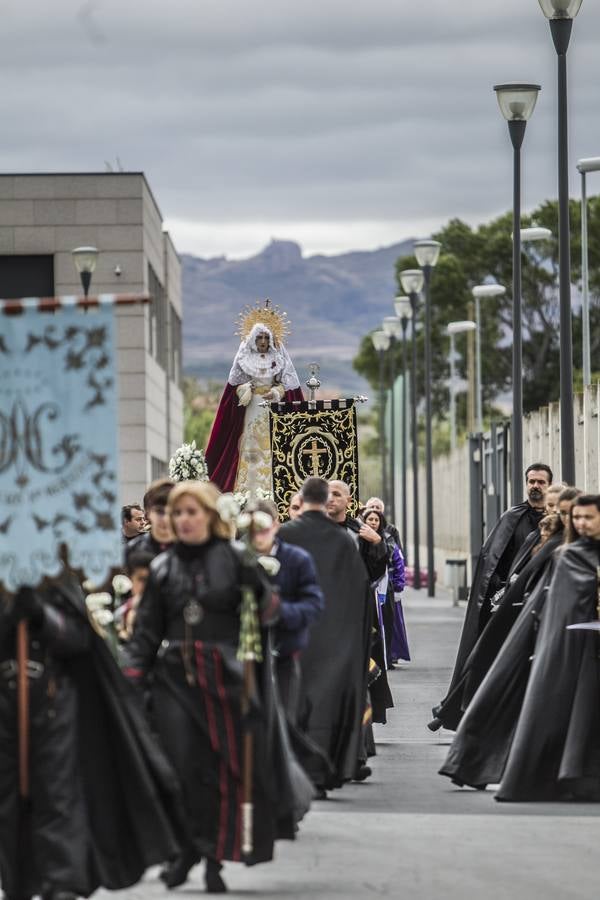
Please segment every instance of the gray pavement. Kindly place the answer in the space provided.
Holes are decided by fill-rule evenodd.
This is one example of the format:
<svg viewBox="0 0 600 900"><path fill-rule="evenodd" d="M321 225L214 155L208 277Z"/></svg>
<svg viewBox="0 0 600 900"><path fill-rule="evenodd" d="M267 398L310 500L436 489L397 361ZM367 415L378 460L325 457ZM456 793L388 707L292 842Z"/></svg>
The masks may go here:
<svg viewBox="0 0 600 900"><path fill-rule="evenodd" d="M447 597L429 601L423 592L408 591L405 606L413 662L389 673L396 705L388 725L377 729L378 752L372 778L362 784L351 785L316 804L302 825L298 842L278 844L275 863L250 869L227 863L224 873L233 897L331 898L405 895L412 900L577 900L598 897L600 838L600 805L496 804L491 791L460 790L436 774L452 737L446 732L431 734L426 728L432 705L444 695L458 641L463 610L453 609ZM152 872L145 882L129 892L97 895L108 900L139 900L164 896L164 890ZM176 893L188 898L203 891L202 869L198 866L188 884Z"/></svg>

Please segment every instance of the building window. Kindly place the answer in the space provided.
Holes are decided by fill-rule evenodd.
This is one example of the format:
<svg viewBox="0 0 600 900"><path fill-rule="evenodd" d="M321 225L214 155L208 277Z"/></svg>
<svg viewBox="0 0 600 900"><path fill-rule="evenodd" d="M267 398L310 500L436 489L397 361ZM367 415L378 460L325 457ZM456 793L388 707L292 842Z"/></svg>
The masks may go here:
<svg viewBox="0 0 600 900"><path fill-rule="evenodd" d="M151 480L153 481L166 476L168 471L166 462L163 461L151 455Z"/></svg>
<svg viewBox="0 0 600 900"><path fill-rule="evenodd" d="M149 292L152 298L150 320L150 353L166 372L168 368L168 324L167 320L168 306L165 290L153 269L149 263L148 268L148 282Z"/></svg>
<svg viewBox="0 0 600 900"><path fill-rule="evenodd" d="M171 306L171 315L170 319L171 323L171 362L170 373L171 379L176 385L181 385L182 381L182 321L172 305Z"/></svg>
<svg viewBox="0 0 600 900"><path fill-rule="evenodd" d="M6 299L20 299L24 297L53 297L55 292L54 279L54 257L50 255L1 255L0 260L0 274L1 296Z"/></svg>

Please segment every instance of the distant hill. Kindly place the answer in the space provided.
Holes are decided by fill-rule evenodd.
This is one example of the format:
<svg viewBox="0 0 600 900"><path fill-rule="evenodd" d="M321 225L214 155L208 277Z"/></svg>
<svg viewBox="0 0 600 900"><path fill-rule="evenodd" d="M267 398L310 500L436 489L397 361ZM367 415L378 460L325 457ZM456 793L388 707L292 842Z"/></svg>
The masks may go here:
<svg viewBox="0 0 600 900"><path fill-rule="evenodd" d="M224 381L239 343L234 333L238 314L245 305L267 297L287 311L292 324L292 333L288 345L302 381L309 361L319 362L323 387L336 388L347 394L367 391L366 383L352 370L351 361L356 352L361 337L380 323L383 316L393 314L393 299L396 292L394 265L397 257L411 253L413 241L409 240L379 250L350 252L336 256L319 255L304 257L300 246L294 242L273 240L260 254L245 260L205 259L183 254L184 342L184 368L187 374Z"/></svg>

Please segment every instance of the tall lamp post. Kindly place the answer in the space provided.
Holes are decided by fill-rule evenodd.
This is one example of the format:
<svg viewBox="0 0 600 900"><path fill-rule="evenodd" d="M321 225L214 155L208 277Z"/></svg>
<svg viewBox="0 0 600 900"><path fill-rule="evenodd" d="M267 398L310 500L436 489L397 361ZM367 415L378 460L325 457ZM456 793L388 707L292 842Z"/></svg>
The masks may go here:
<svg viewBox="0 0 600 900"><path fill-rule="evenodd" d="M390 444L390 494L389 494L391 514L390 521L396 522L396 494L395 485L396 479L395 475L396 451L396 407L395 392L396 370L396 344L402 333L402 326L400 320L395 316L384 317L382 324L383 329L390 339L390 350L389 354L390 366L390 403L391 407L390 424L391 437Z"/></svg>
<svg viewBox="0 0 600 900"><path fill-rule="evenodd" d="M430 287L432 271L437 263L442 245L435 240L423 240L414 243L414 252L418 263L422 269L424 278L425 300L425 401L426 434L425 438L426 460L426 500L428 596L435 597L434 521L433 506L433 461L432 438L431 365L431 302Z"/></svg>
<svg viewBox="0 0 600 900"><path fill-rule="evenodd" d="M407 362L406 337L408 326L412 316L412 310L410 299L405 296L398 296L395 301L395 310L401 324L402 336L402 426L401 431L402 451L402 540L405 547L407 542L407 464L408 442L408 427L407 406L408 402L407 383L407 375L408 369Z"/></svg>
<svg viewBox="0 0 600 900"><path fill-rule="evenodd" d="M417 589L421 589L420 554L420 538L418 472L419 466L418 443L417 390L417 356L416 323L419 295L423 287L424 281L423 271L419 270L404 270L400 275L401 285L409 299L412 312L412 356L411 389L412 450L413 488L413 565L414 573L413 586Z"/></svg>
<svg viewBox="0 0 600 900"><path fill-rule="evenodd" d="M88 297L92 276L95 270L98 256L98 252L97 248L90 246L82 246L73 250L72 254L75 266L79 274L85 297Z"/></svg>
<svg viewBox="0 0 600 900"><path fill-rule="evenodd" d="M476 326L475 331L476 353L476 426L479 433L483 433L483 392L482 369L481 338L481 324L480 303L481 299L491 298L501 296L506 293L506 288L499 284L483 284L475 286L472 290L475 303L475 320ZM450 335L452 341L452 334L449 330ZM474 330L469 328L467 331Z"/></svg>
<svg viewBox="0 0 600 900"><path fill-rule="evenodd" d="M477 326L475 322L468 320L450 322L447 327L447 332L450 338L450 409L451 431L451 449L455 451L457 444L456 400L456 375L455 358L456 354L455 349L455 335L476 330Z"/></svg>
<svg viewBox="0 0 600 900"><path fill-rule="evenodd" d="M540 88L537 84L502 84L494 87L502 114L508 122L509 132L514 152L513 187L513 314L512 384L513 402L511 436L512 452L511 483L513 505L522 502L523 437L522 428L523 405L522 368L522 309L521 286L521 231L520 227L521 207L521 149L527 122L534 110Z"/></svg>
<svg viewBox="0 0 600 900"><path fill-rule="evenodd" d="M582 0L538 0L544 14L550 21L550 27L558 61L558 183L559 205L559 293L560 315L560 363L561 471L562 479L568 484L575 484L575 455L571 299L570 232L569 197L567 67L567 53L574 19L580 10Z"/></svg>
<svg viewBox="0 0 600 900"><path fill-rule="evenodd" d="M385 427L385 408L384 385L384 357L385 353L389 347L390 341L389 335L384 331L380 330L375 332L371 335L372 344L379 357L379 396L380 406L379 417L382 493L385 504L388 498L386 454Z"/></svg>
<svg viewBox="0 0 600 900"><path fill-rule="evenodd" d="M591 385L591 356L590 333L589 304L589 271L587 203L586 180L586 173L600 171L600 157L580 159L577 164L577 168L581 175L581 233L582 255L582 346L583 382L585 386Z"/></svg>

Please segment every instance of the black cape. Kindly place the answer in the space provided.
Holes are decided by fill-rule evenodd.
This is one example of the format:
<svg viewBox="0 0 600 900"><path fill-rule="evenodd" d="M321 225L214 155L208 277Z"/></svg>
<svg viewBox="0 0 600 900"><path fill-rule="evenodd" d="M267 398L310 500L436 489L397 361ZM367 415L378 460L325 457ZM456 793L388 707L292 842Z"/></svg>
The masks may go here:
<svg viewBox="0 0 600 900"><path fill-rule="evenodd" d="M462 710L466 709L506 640L515 622L523 610L526 598L534 589L538 580L545 571L547 562L563 540L562 532L551 536L535 555L530 556L538 536L535 532L526 542L525 550L514 562L511 571L511 582L507 587L498 607L488 622L465 664L464 671L464 688L462 696Z"/></svg>
<svg viewBox="0 0 600 900"><path fill-rule="evenodd" d="M451 730L456 730L463 711L462 693L465 681L465 665L491 615L491 598L506 580L513 560L520 548L514 541L515 533L531 510L530 503L524 502L506 511L500 518L482 547L472 582L458 651L453 673L446 697L432 712L440 724Z"/></svg>
<svg viewBox="0 0 600 900"><path fill-rule="evenodd" d="M137 699L124 678L106 643L90 626L78 580L72 574L66 574L41 592L58 592L90 631L88 652L64 660L64 671L75 687L77 695L77 720L74 724L87 830L88 851L84 897L101 887L111 890L123 890L138 883L147 869L176 855L180 850L183 825L178 812L180 801L179 785L172 770L149 730L138 707Z"/></svg>
<svg viewBox="0 0 600 900"><path fill-rule="evenodd" d="M463 716L440 774L450 777L456 784L482 788L488 784L498 784L502 777L521 710L530 673L537 633L555 563L555 555L547 556L545 564L528 596L522 611Z"/></svg>
<svg viewBox="0 0 600 900"><path fill-rule="evenodd" d="M302 683L300 723L310 738L324 750L333 768L333 779L325 772L310 772L312 780L320 787L332 787L351 779L354 775L359 754L362 723L366 700L371 618L370 609L371 593L368 575L351 537L337 524L318 511L307 511L297 519L282 526L280 534L282 540L302 547L313 556L320 584L325 597L325 610L311 632L309 645L301 655Z"/></svg>
<svg viewBox="0 0 600 900"><path fill-rule="evenodd" d="M560 552L550 586L538 635L533 663L521 712L496 799L506 801L551 800L571 798L600 800L600 686L597 632L566 630L567 626L597 619L598 585L597 568L600 562L600 542L581 538Z"/></svg>

